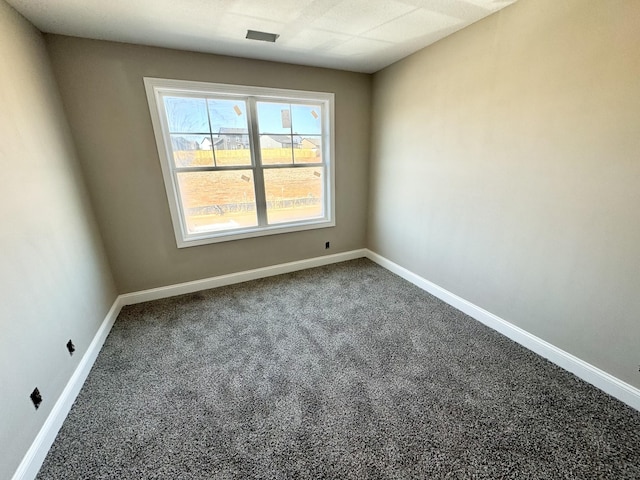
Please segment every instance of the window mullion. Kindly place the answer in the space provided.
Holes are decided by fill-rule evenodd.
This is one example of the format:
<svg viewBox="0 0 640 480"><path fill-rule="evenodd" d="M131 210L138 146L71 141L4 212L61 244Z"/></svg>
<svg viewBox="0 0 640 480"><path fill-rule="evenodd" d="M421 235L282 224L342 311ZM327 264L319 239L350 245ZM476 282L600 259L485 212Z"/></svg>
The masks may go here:
<svg viewBox="0 0 640 480"><path fill-rule="evenodd" d="M258 222L259 226L264 226L268 225L267 217L265 184L262 166L262 159L260 145L260 141L257 117L257 107L255 98L249 96L248 101L249 140L254 167L254 184L256 204Z"/></svg>
<svg viewBox="0 0 640 480"><path fill-rule="evenodd" d="M268 235L335 226L334 133L334 94L319 92L309 92L151 78L145 78L144 82L175 236L178 248ZM282 151L273 150L274 158L266 155L273 149L282 148L283 134L290 138L291 163L274 163ZM229 151L241 142L226 141L239 133L241 140L248 135L250 151L239 155ZM266 180L271 188L287 188L287 196L279 203L275 194L273 204L267 203ZM288 104L290 124L288 129L280 127L280 106L283 110ZM206 146L199 141L204 137L211 141L211 156L197 152ZM220 128L241 126L244 131L221 133ZM304 142L304 148L316 153L296 149L303 145L294 143L307 136L310 143ZM220 150L216 150L214 134L220 138ZM253 193L248 175L253 178ZM267 139L263 150L261 137ZM300 107L294 119L293 109ZM321 152L317 153L319 139Z"/></svg>

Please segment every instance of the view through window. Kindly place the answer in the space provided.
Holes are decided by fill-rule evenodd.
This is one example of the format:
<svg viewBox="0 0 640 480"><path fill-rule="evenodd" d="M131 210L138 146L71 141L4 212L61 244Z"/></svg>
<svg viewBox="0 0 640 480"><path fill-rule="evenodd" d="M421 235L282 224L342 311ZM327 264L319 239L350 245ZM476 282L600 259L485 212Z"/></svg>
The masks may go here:
<svg viewBox="0 0 640 480"><path fill-rule="evenodd" d="M146 78L145 83L178 244L182 246L333 225L333 190L331 156L332 94L155 79Z"/></svg>

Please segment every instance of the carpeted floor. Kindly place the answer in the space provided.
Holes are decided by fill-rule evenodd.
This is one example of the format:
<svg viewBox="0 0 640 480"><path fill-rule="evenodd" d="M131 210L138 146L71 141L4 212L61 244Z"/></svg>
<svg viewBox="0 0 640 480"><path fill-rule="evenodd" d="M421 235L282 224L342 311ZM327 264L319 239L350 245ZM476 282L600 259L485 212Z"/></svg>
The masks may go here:
<svg viewBox="0 0 640 480"><path fill-rule="evenodd" d="M431 478L472 479L640 478L640 414L367 260L363 259L124 308L40 471L39 479L387 479Z"/></svg>

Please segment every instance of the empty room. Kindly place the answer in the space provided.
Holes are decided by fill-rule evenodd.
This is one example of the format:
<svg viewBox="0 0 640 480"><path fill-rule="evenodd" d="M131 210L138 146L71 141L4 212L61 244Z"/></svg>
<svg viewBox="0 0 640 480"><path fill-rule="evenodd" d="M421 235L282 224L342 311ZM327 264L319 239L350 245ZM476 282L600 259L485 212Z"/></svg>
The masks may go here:
<svg viewBox="0 0 640 480"><path fill-rule="evenodd" d="M639 0L157 0L0 0L0 160L2 164L0 303L0 479L463 479L640 478L640 4Z"/></svg>

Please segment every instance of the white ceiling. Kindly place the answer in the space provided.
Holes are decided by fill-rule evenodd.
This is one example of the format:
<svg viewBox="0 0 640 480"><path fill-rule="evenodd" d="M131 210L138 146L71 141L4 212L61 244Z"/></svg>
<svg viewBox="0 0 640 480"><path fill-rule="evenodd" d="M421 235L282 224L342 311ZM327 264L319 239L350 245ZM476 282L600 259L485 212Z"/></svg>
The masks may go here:
<svg viewBox="0 0 640 480"><path fill-rule="evenodd" d="M516 1L512 0L6 0L43 32L252 58L372 73ZM248 29L280 34L276 44L245 40Z"/></svg>

